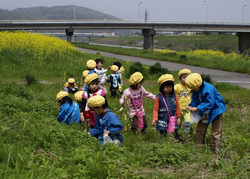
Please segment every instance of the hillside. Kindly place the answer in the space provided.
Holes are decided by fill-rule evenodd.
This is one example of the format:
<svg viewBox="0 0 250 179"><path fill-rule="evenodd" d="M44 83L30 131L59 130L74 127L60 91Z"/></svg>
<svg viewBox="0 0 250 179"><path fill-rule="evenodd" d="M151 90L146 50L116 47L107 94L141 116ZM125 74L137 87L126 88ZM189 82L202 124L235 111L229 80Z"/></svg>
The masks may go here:
<svg viewBox="0 0 250 179"><path fill-rule="evenodd" d="M0 20L61 20L74 19L74 6L72 5L67 5L69 6L64 6L44 7L40 7L24 8L20 8L12 10L6 10L0 9ZM77 6L75 6L75 14L76 20L83 19L104 19L106 15L106 19L117 19L117 18L111 15L102 13L88 8Z"/></svg>

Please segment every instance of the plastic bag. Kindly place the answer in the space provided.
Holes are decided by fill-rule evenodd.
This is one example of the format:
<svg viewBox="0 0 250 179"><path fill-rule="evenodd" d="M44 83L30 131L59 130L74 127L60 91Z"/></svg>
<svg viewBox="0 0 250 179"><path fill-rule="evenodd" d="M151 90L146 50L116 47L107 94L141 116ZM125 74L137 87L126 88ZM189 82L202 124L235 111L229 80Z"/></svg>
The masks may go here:
<svg viewBox="0 0 250 179"><path fill-rule="evenodd" d="M201 120L201 116L196 112L190 112L190 119L191 117L190 122L191 124L196 123L197 123Z"/></svg>
<svg viewBox="0 0 250 179"><path fill-rule="evenodd" d="M113 141L109 136L110 135L106 134L103 136L103 144L110 143L114 142Z"/></svg>
<svg viewBox="0 0 250 179"><path fill-rule="evenodd" d="M114 144L120 145L121 143L119 139L115 139L114 142Z"/></svg>

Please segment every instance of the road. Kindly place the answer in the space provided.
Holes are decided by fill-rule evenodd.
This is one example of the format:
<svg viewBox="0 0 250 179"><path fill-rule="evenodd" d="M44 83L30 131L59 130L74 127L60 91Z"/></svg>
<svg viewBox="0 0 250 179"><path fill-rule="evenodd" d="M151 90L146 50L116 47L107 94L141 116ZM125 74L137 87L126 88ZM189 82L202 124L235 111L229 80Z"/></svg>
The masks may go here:
<svg viewBox="0 0 250 179"><path fill-rule="evenodd" d="M225 71L213 69L204 68L200 67L182 64L170 62L143 58L130 56L114 54L106 52L100 52L102 56L116 58L125 61L129 60L135 62L140 62L143 64L151 66L155 64L156 62L160 62L162 66L162 67L166 68L171 71L178 71L184 68L189 68L192 72L196 72L202 74L210 75L213 81L220 82L226 82L230 83L234 85L238 85L245 88L250 89L250 75L246 74ZM97 52L96 50L92 50L80 48L76 48L80 51L87 53L96 54Z"/></svg>

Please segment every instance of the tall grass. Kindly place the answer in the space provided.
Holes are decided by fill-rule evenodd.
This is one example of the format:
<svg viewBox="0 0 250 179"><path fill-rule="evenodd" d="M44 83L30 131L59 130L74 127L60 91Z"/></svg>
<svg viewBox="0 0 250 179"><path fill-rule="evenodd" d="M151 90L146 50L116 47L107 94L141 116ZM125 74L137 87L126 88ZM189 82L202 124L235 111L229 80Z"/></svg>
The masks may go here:
<svg viewBox="0 0 250 179"><path fill-rule="evenodd" d="M184 134L183 129L178 130L184 140L184 144L179 144L170 133L167 138L161 138L159 134L151 124L154 101L144 98L143 102L149 127L145 135L131 133L128 118L124 109L120 107L118 99L112 99L110 93L107 94L108 103L112 111L119 116L124 127L122 134L126 140L121 147L111 144L100 146L97 139L88 135L85 127L75 125L69 126L58 123L56 119L60 105L55 99L56 94L62 87L64 74L60 73L59 80L51 74L47 76L46 69L39 78L47 77L49 81L57 81L51 84L34 83L30 85L13 83L14 77L9 77L8 81L1 78L0 85L0 116L1 120L0 127L0 178L7 178L129 178L248 178L250 174L250 155L249 100L249 90L225 83L213 83L226 101L227 110L223 117L222 152L213 157L212 146L211 125L208 129L206 139L206 145L200 148L194 144L194 130L196 126L192 125L191 134ZM152 75L142 84L146 89L154 94L160 93L157 83L158 75ZM99 57L101 56L82 53L75 59L76 63L84 61L89 57ZM119 59L105 58L105 68ZM121 62L127 72L133 63ZM124 74L124 85L123 90L129 87L128 80ZM75 78L81 79L81 72L75 71ZM74 67L67 66L69 62L65 62L65 68L74 71ZM51 66L56 68L62 62L54 62ZM19 73L20 78L26 74L25 69ZM4 70L2 75L7 76L11 72ZM177 72L173 72L176 82L178 82ZM13 68L16 63L11 63L9 67ZM70 97L75 98L70 93ZM8 61L7 57L4 62Z"/></svg>

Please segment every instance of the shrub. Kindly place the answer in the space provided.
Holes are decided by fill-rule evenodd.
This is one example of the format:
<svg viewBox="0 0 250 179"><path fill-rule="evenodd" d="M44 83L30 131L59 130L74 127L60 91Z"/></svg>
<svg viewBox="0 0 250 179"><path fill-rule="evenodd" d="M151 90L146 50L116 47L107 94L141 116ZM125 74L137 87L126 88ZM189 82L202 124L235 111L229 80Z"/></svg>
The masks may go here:
<svg viewBox="0 0 250 179"><path fill-rule="evenodd" d="M144 68L140 62L136 62L132 64L129 69L129 73L126 74L126 77L129 78L130 76L131 75L136 72L141 72L145 80L146 79L148 78L148 74L146 69Z"/></svg>
<svg viewBox="0 0 250 179"><path fill-rule="evenodd" d="M161 73L162 74L170 73L168 69L166 68L162 68L161 64L158 62L156 63L152 66L151 66L149 70L149 74L151 74L152 75Z"/></svg>
<svg viewBox="0 0 250 179"><path fill-rule="evenodd" d="M187 60L187 56L185 55L181 55L180 58L180 62L183 62Z"/></svg>
<svg viewBox="0 0 250 179"><path fill-rule="evenodd" d="M201 74L202 79L208 83L212 83L212 79L211 79L210 75Z"/></svg>

